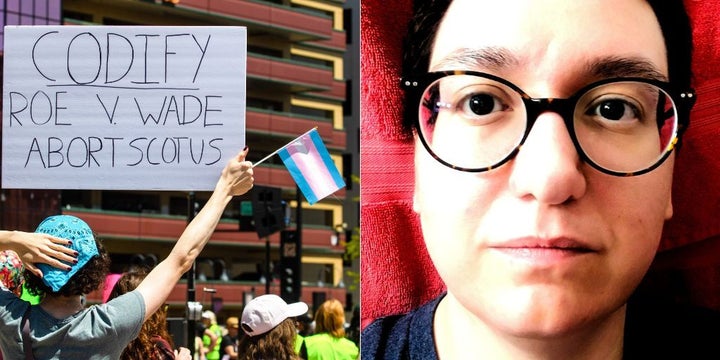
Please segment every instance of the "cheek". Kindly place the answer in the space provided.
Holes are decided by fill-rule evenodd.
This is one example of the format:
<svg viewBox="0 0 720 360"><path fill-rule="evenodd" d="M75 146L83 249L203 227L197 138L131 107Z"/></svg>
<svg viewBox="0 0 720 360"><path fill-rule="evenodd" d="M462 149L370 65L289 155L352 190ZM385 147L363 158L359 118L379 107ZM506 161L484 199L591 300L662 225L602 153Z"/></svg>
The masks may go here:
<svg viewBox="0 0 720 360"><path fill-rule="evenodd" d="M634 222L619 220L625 225L614 228L618 234L617 241L610 250L606 269L601 272L597 278L602 280L604 287L611 291L610 294L619 294L619 298L624 299L633 292L647 272L656 254L661 235L662 219L637 218Z"/></svg>
<svg viewBox="0 0 720 360"><path fill-rule="evenodd" d="M483 236L482 224L489 208L500 191L497 187L502 184L495 175L461 172L444 166L431 157L421 146L416 148L415 163L416 174L415 178L414 209L420 216L424 239L431 257L440 271L446 266L459 267L463 261L474 259Z"/></svg>
<svg viewBox="0 0 720 360"><path fill-rule="evenodd" d="M672 175L673 162L671 157L667 162L651 173L633 178L621 178L615 179L607 186L596 185L598 203L603 205L599 207L605 221L612 243L608 245L611 252L609 259L611 263L610 269L620 272L626 272L622 275L634 279L629 282L640 281L653 259L658 248L664 223L667 219L667 215L672 212L671 199Z"/></svg>
<svg viewBox="0 0 720 360"><path fill-rule="evenodd" d="M616 231L628 232L628 235L619 234L619 238L624 239L643 238L652 239L651 244L659 241L664 223L672 213L671 196L674 160L672 156L662 165L650 173L635 177L625 178L614 178L602 183L599 179L595 185L599 190L596 197L599 203L604 202L602 208L605 212L607 217L613 219Z"/></svg>
<svg viewBox="0 0 720 360"><path fill-rule="evenodd" d="M637 264L642 269L646 269L652 260L658 248L665 219L662 205L659 203L652 207L646 207L640 206L630 210L619 211L615 219L616 226L614 228L618 233L616 237L617 241L616 248L619 253L616 257L619 262L626 262L628 267Z"/></svg>

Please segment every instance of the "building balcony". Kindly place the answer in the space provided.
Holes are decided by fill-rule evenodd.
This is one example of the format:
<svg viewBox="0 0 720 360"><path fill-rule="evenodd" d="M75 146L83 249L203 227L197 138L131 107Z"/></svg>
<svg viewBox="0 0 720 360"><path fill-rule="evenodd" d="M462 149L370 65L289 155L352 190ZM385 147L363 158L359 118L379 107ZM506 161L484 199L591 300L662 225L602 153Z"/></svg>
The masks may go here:
<svg viewBox="0 0 720 360"><path fill-rule="evenodd" d="M246 115L246 127L248 132L283 137L282 141L288 142L301 134L306 132L314 127L318 127L318 132L325 144L330 149L342 150L346 148L347 138L345 131L334 129L333 124L328 121L324 122L316 118L304 117L289 113L270 111L254 108L247 108Z"/></svg>
<svg viewBox="0 0 720 360"><path fill-rule="evenodd" d="M316 14L285 6L260 1L244 0L183 0L175 6L163 6L159 0L114 1L98 0L63 0L63 10L71 12L70 18L65 19L72 23L107 23L170 25L207 25L230 26L247 26L248 35L256 38L281 39L292 42L313 41L324 41L333 39L333 26L331 17ZM78 14L97 14L103 17L106 13L109 18L82 19L88 16L81 16L81 19L73 19Z"/></svg>
<svg viewBox="0 0 720 360"><path fill-rule="evenodd" d="M248 0L183 0L176 6L176 10L190 10L198 15L203 14L216 17L221 16L227 16L244 25L248 26L249 35L283 37L293 42L323 40L328 40L332 38L333 28L332 18L308 12L304 12L297 9L270 3Z"/></svg>
<svg viewBox="0 0 720 360"><path fill-rule="evenodd" d="M181 216L176 216L133 213L122 213L98 210L84 209L73 209L71 210L63 210L63 214L73 215L82 218L93 230L99 237L121 241L136 242L142 240L170 244L174 244L180 236L187 225L186 218ZM260 247L264 246L255 232L240 232L238 220L221 220L211 238L210 243L214 245L221 245ZM325 252L342 254L344 250L342 246L330 246L330 239L334 233L333 229L314 228L304 227L302 234L303 248L309 251L315 250ZM271 246L275 247L279 245L280 237L279 232L269 236Z"/></svg>
<svg viewBox="0 0 720 360"><path fill-rule="evenodd" d="M309 42L305 42L304 45L336 51L345 51L347 46L346 42L347 33L339 31L334 31L331 35L331 39L326 39Z"/></svg>
<svg viewBox="0 0 720 360"><path fill-rule="evenodd" d="M85 220L104 243L107 250L115 256L126 257L138 252L155 254L160 262L186 227L186 218L179 216L136 214L120 214L112 212L92 210L66 210L62 213L78 216ZM222 220L198 261L196 276L207 269L203 261L225 257L242 258L246 266L266 257L266 239L259 239L255 232L238 232L238 225L236 221ZM258 281L238 281L236 272L230 270L234 267L234 263L228 263L228 274L231 280L209 280L216 279L212 274L208 275L208 280L195 279L196 301L201 301L207 306L211 301L210 296L202 292L204 288L215 289L214 298L222 298L224 309L238 309L243 305L244 295L251 293L256 296L265 293L265 284ZM334 259L340 257L345 249L340 245L332 245L330 240L334 230L305 227L303 231L302 247L303 257ZM347 290L340 286L335 286L342 276L341 269L336 267L333 280L325 284L303 281L302 300L311 305L318 295L325 298L335 298L345 303ZM178 310L183 309L187 298L187 281L181 278L168 298L167 303ZM271 258L277 260L279 253L280 233L275 233L267 238L270 245ZM102 288L86 296L90 303L98 303L102 301ZM276 279L270 286L270 293L280 294L279 285ZM304 279L313 279L313 274L307 273Z"/></svg>
<svg viewBox="0 0 720 360"><path fill-rule="evenodd" d="M184 0L174 7L169 7L146 1L120 1L112 2L97 0L65 0L62 7L71 17L73 13L79 17L92 18L95 22L75 21L71 18L65 18L66 23L102 23L106 22L166 25L198 25L247 26L248 39L255 43L275 43L286 41L293 43L308 42L327 49L345 52L345 33L333 30L331 18L307 12L297 9L264 2L247 0ZM276 93L296 94L306 92L332 100L345 101L345 83L334 79L332 68L319 66L275 57L249 53L247 59L248 91L270 91Z"/></svg>
<svg viewBox="0 0 720 360"><path fill-rule="evenodd" d="M240 310L244 304L244 295L249 294L256 296L265 294L265 285L260 283L236 282L225 282L211 281L207 282L195 281L195 301L201 302L206 309L209 308L209 304L215 299L222 299L222 305L224 310ZM302 288L301 296L300 300L311 306L318 295L322 298L327 299L337 299L346 306L346 297L347 289L343 288L311 285L304 284ZM180 309L184 309L188 298L187 291L187 281L181 280L175 287L167 299L166 303L172 307ZM87 295L87 301L91 304L102 303L102 288ZM275 283L270 285L270 293L275 294L280 294L279 284ZM214 289L215 291L211 298L210 294L204 294L203 289Z"/></svg>
<svg viewBox="0 0 720 360"><path fill-rule="evenodd" d="M329 67L320 67L283 59L249 53L247 59L247 92L265 92L295 94L309 92L315 96L319 96L338 101L345 101L345 81L338 81L333 78L333 70Z"/></svg>

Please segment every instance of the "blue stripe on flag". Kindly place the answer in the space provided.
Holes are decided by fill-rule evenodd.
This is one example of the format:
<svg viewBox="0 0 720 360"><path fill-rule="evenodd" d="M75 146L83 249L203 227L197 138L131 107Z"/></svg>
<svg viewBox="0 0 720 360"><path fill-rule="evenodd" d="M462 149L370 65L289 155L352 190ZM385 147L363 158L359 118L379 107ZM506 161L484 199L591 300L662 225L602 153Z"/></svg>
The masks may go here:
<svg viewBox="0 0 720 360"><path fill-rule="evenodd" d="M313 191L306 179L300 170L295 163L287 149L282 149L278 154L298 186L301 191L305 196L307 201L311 205L317 202L318 200L316 195Z"/></svg>
<svg viewBox="0 0 720 360"><path fill-rule="evenodd" d="M333 161L330 156L328 151L318 133L314 128L310 133L311 138L322 159L325 166L328 170L332 177L337 187L340 188L345 187L344 181Z"/></svg>

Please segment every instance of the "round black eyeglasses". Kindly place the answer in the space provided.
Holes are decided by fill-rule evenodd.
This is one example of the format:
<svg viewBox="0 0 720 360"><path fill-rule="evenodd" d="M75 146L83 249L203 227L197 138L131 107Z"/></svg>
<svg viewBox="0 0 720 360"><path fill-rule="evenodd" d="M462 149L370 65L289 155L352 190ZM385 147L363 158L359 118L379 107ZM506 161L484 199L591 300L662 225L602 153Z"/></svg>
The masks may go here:
<svg viewBox="0 0 720 360"><path fill-rule="evenodd" d="M428 73L418 78L403 79L401 84L408 93L410 104L417 104L416 130L424 147L437 161L456 170L470 172L483 172L498 167L513 158L521 148L539 115L549 111L561 115L581 159L603 173L618 176L633 176L646 173L658 167L672 153L688 123L689 112L695 101L695 91L676 91L669 83L645 78L612 78L592 83L568 98L532 98L517 86L502 78L486 73L470 71L441 71Z"/></svg>

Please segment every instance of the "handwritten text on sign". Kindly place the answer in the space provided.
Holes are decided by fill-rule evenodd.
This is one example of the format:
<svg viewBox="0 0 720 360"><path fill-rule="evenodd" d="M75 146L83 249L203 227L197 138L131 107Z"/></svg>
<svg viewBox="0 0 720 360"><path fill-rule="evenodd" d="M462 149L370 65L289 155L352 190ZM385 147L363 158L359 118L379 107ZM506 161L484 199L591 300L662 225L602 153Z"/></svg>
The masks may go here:
<svg viewBox="0 0 720 360"><path fill-rule="evenodd" d="M241 27L23 26L6 27L4 56L2 188L177 190L212 190L227 160L236 155L245 145L246 30Z"/></svg>

